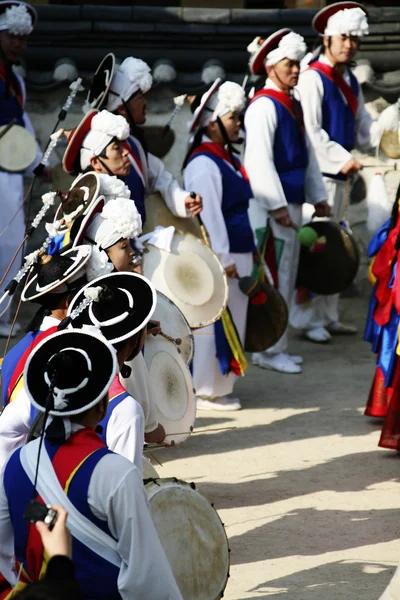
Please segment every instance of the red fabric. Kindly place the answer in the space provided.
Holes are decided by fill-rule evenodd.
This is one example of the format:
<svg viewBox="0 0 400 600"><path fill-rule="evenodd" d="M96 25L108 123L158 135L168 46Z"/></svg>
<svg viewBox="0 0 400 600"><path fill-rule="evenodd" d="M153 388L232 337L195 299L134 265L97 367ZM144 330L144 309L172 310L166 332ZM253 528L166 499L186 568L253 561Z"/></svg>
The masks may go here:
<svg viewBox="0 0 400 600"><path fill-rule="evenodd" d="M108 396L110 399L122 393L126 392L126 390L120 382L118 374L117 374L114 379L109 389Z"/></svg>
<svg viewBox="0 0 400 600"><path fill-rule="evenodd" d="M18 383L23 374L24 368L28 358L31 353L36 346L44 339L58 330L58 326L54 326L42 332L37 335L32 343L25 351L21 357L15 369L12 377L10 381L9 387L7 393L7 403L9 403L12 393L15 387Z"/></svg>
<svg viewBox="0 0 400 600"><path fill-rule="evenodd" d="M129 143L125 141L123 145L127 149L129 153L132 157L137 165L141 173L143 174L143 167L139 156L135 153L133 148L131 147Z"/></svg>
<svg viewBox="0 0 400 600"><path fill-rule="evenodd" d="M393 301L396 300L396 305L400 305L399 290L396 288L400 281L396 278L397 285L392 289L388 286L392 277L392 265L397 256L396 242L400 231L400 218L398 218L396 225L389 233L387 238L374 260L372 271L377 280L377 285L375 294L378 304L374 314L374 318L377 324L382 326L388 323L390 316ZM398 276L397 270L400 266L396 265L396 273Z"/></svg>
<svg viewBox="0 0 400 600"><path fill-rule="evenodd" d="M260 305L264 304L267 300L268 297L266 293L267 292L261 291L255 297L250 300L250 303L253 305Z"/></svg>
<svg viewBox="0 0 400 600"><path fill-rule="evenodd" d="M22 89L20 85L16 86L15 75L14 78L9 81L9 90L13 96L17 99L17 101L21 108L24 108L23 99ZM6 72L6 68L3 62L0 62L0 77L5 83L7 75Z"/></svg>
<svg viewBox="0 0 400 600"><path fill-rule="evenodd" d="M281 103L299 123L301 128L304 133L305 129L303 115L300 103L296 105L296 101L293 97L288 95L282 91L269 88L263 88L254 94L253 99L249 102L251 103L260 97L268 97L273 98Z"/></svg>
<svg viewBox="0 0 400 600"><path fill-rule="evenodd" d="M397 361L397 364L393 379L392 396L387 411L378 446L399 451L400 449L400 370L400 361Z"/></svg>
<svg viewBox="0 0 400 600"><path fill-rule="evenodd" d="M330 65L323 63L317 61L311 64L308 68L323 74L336 84L339 88L343 94L355 118L357 112L358 106L358 99L351 88L344 79L341 73L334 67Z"/></svg>
<svg viewBox="0 0 400 600"><path fill-rule="evenodd" d="M393 394L393 387L388 388L384 387L384 382L385 378L381 369L377 367L370 391L369 396L364 414L367 416L379 418L386 416Z"/></svg>
<svg viewBox="0 0 400 600"><path fill-rule="evenodd" d="M261 254L271 274L273 280L273 284L276 290L279 288L279 283L277 263L276 255L273 232L270 224L267 224L266 238L264 244L263 248L261 250Z"/></svg>
<svg viewBox="0 0 400 600"><path fill-rule="evenodd" d="M208 153L220 158L232 164L232 160L230 154L225 148L218 144L214 142L202 142L193 152L191 157L195 156L200 153ZM234 164L235 168L237 168L243 176L246 181L249 181L248 176L245 169L237 158L233 156Z"/></svg>

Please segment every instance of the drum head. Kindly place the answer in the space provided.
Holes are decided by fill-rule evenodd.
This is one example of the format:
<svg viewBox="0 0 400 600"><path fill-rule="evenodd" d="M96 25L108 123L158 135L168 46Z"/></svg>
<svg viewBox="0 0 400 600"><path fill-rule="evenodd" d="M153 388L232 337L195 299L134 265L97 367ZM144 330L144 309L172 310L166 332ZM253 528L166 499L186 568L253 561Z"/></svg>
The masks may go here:
<svg viewBox="0 0 400 600"><path fill-rule="evenodd" d="M163 426L167 434L174 434L167 437L167 443L173 443L178 444L183 442L188 438L193 427L196 415L195 396L191 374L186 364L181 357L177 350L176 345L159 336L153 337L148 335L144 349L144 358L148 369L156 404L157 419Z"/></svg>
<svg viewBox="0 0 400 600"><path fill-rule="evenodd" d="M267 298L265 303L259 304L250 298L248 306L245 345L245 350L249 352L261 352L271 347L279 341L286 329L288 324L288 308L283 296L272 286L267 281L260 282L261 291L265 293Z"/></svg>
<svg viewBox="0 0 400 600"><path fill-rule="evenodd" d="M12 173L19 173L25 171L35 160L38 148L36 141L33 135L23 127L18 125L13 125L0 139L0 169ZM0 127L0 135L7 125Z"/></svg>
<svg viewBox="0 0 400 600"><path fill-rule="evenodd" d="M328 295L339 293L349 287L354 280L359 266L359 250L351 233L341 225L332 221L312 221L306 226L313 228L318 235L326 237L326 244L323 250L319 252L312 252L306 246L301 246L300 257L297 279L297 287L304 287L317 294Z"/></svg>
<svg viewBox="0 0 400 600"><path fill-rule="evenodd" d="M153 231L158 226L168 227L169 226L174 226L177 231L181 231L186 233L190 233L201 239L202 236L198 219L176 217L169 209L160 193L154 193L146 196L145 204L146 210L146 221L143 228L143 234Z"/></svg>
<svg viewBox="0 0 400 600"><path fill-rule="evenodd" d="M173 479L161 479L156 482L147 483L146 487L152 519L184 600L217 600L223 597L229 574L229 549L225 530L217 513L205 497L195 490L193 485Z"/></svg>
<svg viewBox="0 0 400 600"><path fill-rule="evenodd" d="M161 292L157 292L157 303L155 311L152 318L159 321L163 333L177 340L181 340L181 344L177 343L177 349L186 364L190 365L193 359L194 351L194 338L188 323L183 314L175 304Z"/></svg>
<svg viewBox="0 0 400 600"><path fill-rule="evenodd" d="M212 324L219 318L226 307L228 300L228 283L223 267L214 252L201 241L191 234L175 233L171 246L171 253L151 245L147 245L148 252L143 255L143 273L153 284L157 290L161 292L174 302L183 313L191 328L199 328Z"/></svg>
<svg viewBox="0 0 400 600"><path fill-rule="evenodd" d="M149 479L157 479L160 477L159 476L156 470L148 458L144 456L142 456L142 462L143 478L144 480Z"/></svg>

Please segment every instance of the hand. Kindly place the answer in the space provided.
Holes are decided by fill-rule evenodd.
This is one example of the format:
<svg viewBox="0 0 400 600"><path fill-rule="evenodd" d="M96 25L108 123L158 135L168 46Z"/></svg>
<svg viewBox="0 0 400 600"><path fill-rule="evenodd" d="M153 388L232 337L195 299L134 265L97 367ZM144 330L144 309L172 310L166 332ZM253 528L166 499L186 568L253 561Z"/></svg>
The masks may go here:
<svg viewBox="0 0 400 600"><path fill-rule="evenodd" d="M145 434L145 442L148 443L162 443L165 439L166 435L164 427L159 423L156 429L150 432L146 433Z"/></svg>
<svg viewBox="0 0 400 600"><path fill-rule="evenodd" d="M331 208L326 200L321 202L320 202L315 205L315 211L314 216L321 218L324 217L329 217L332 215L331 210Z"/></svg>
<svg viewBox="0 0 400 600"><path fill-rule="evenodd" d="M63 555L72 558L72 537L70 532L66 525L66 522L68 514L61 506L56 505L52 505L52 508L57 511L58 514L53 529L50 531L47 525L43 521L39 521L36 523L36 527L41 537L44 548L50 558L57 555Z"/></svg>
<svg viewBox="0 0 400 600"><path fill-rule="evenodd" d="M155 320L150 320L147 325L147 335L151 335L155 336L159 334L161 330L160 322Z"/></svg>
<svg viewBox="0 0 400 600"><path fill-rule="evenodd" d="M185 199L185 206L187 210L191 213L192 218L196 217L201 211L203 207L202 198L200 195L196 194L194 198L193 198L190 193Z"/></svg>
<svg viewBox="0 0 400 600"><path fill-rule="evenodd" d="M287 206L285 206L273 211L271 211L271 215L278 224L284 227L290 227L292 222L289 213Z"/></svg>
<svg viewBox="0 0 400 600"><path fill-rule="evenodd" d="M340 172L344 175L349 175L357 172L363 169L363 166L357 159L353 158L347 162L341 170Z"/></svg>
<svg viewBox="0 0 400 600"><path fill-rule="evenodd" d="M225 268L225 272L228 278L235 278L239 279L239 273L238 275L236 264L233 264L226 267Z"/></svg>

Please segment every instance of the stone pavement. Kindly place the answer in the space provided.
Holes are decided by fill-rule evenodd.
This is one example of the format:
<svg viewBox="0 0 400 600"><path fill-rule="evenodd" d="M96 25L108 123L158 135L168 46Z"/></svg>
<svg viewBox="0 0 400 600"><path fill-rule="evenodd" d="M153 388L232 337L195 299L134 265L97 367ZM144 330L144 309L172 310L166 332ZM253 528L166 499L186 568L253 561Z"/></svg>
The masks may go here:
<svg viewBox="0 0 400 600"><path fill-rule="evenodd" d="M240 380L236 388L245 409L237 413L201 412L195 426L202 429L237 425L235 430L193 435L184 446L160 451L156 454L165 466L157 468L161 477L174 476L197 484L198 489L214 503L226 527L231 550L231 575L225 595L226 600L253 600L279 598L283 600L377 600L390 579L394 567L400 559L400 480L400 458L393 452L378 449L380 423L362 416L374 369L373 357L360 332L357 337L335 338L331 344L322 346L294 338L291 351L304 355L305 367L302 375L281 375L250 366L248 376ZM356 322L362 332L367 307L365 299L344 300L344 320Z"/></svg>

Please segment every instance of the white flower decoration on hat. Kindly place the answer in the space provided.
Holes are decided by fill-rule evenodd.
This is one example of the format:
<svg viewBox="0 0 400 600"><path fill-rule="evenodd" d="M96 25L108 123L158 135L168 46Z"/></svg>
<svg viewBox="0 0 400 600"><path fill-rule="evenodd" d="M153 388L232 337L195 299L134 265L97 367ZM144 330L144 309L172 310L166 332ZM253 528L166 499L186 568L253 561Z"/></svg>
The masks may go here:
<svg viewBox="0 0 400 600"><path fill-rule="evenodd" d="M115 244L121 239L131 239L136 237L142 232L142 224L141 217L137 209L133 200L129 200L125 198L117 198L110 201L105 205L101 214L96 214L87 230L86 235L89 241L93 241L100 248L104 250Z"/></svg>
<svg viewBox="0 0 400 600"><path fill-rule="evenodd" d="M32 18L26 6L22 4L12 6L6 9L4 13L0 18L0 30L8 30L11 35L29 35L33 30Z"/></svg>
<svg viewBox="0 0 400 600"><path fill-rule="evenodd" d="M94 245L92 249L92 253L90 258L86 266L86 276L88 283L98 277L104 276L110 273L114 270L114 265L109 259L108 255L105 251L100 249L97 245Z"/></svg>
<svg viewBox="0 0 400 600"><path fill-rule="evenodd" d="M98 156L108 145L115 137L121 141L125 140L129 134L129 125L125 118L120 115L115 115L105 110L103 110L94 116L91 122L91 129L84 139L80 151L81 170L85 170L90 164L90 159L95 156Z"/></svg>
<svg viewBox="0 0 400 600"><path fill-rule="evenodd" d="M144 94L151 88L153 79L149 65L142 60L132 57L128 57L121 64L115 74L113 79L108 97L107 110L114 112L123 101L128 101L133 94L140 90Z"/></svg>
<svg viewBox="0 0 400 600"><path fill-rule="evenodd" d="M361 8L357 7L356 8L344 9L337 12L328 19L326 28L324 32L324 36L333 36L350 35L360 37L362 37L369 34L369 28L366 13Z"/></svg>
<svg viewBox="0 0 400 600"><path fill-rule="evenodd" d="M107 174L99 174L98 176L100 180L100 193L105 196L106 202L112 199L119 198L123 198L130 199L131 193L129 187L121 180L115 176L111 176Z"/></svg>
<svg viewBox="0 0 400 600"><path fill-rule="evenodd" d="M230 112L240 112L244 109L246 102L246 97L245 92L239 84L229 81L225 81L209 99L205 106L203 98L207 98L208 92L205 93L199 106L195 111L193 120L195 120L200 111L201 115L198 123L198 127L206 127L211 121L215 121L219 117L221 117Z"/></svg>
<svg viewBox="0 0 400 600"><path fill-rule="evenodd" d="M291 60L300 62L304 57L307 51L307 47L303 37L294 32L290 32L281 39L278 45L278 47L271 51L266 57L266 65L271 66L276 64L285 58Z"/></svg>

